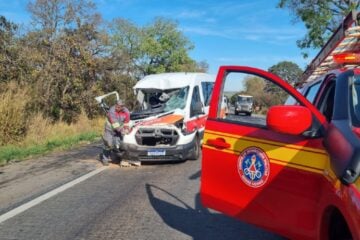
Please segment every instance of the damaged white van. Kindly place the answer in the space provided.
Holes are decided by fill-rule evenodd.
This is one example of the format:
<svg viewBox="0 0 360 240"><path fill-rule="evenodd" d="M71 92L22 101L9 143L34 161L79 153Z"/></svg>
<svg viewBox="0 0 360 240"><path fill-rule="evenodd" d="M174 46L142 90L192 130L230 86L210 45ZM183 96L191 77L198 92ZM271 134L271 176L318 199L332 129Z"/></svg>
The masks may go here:
<svg viewBox="0 0 360 240"><path fill-rule="evenodd" d="M209 103L215 79L215 76L203 73L186 73L167 73L150 75L137 82L134 88L140 108L131 112L130 131L124 135L122 148L125 150L125 158L130 160L147 161L181 161L189 159L198 159L201 150L200 146L203 134L205 122L208 114Z"/></svg>

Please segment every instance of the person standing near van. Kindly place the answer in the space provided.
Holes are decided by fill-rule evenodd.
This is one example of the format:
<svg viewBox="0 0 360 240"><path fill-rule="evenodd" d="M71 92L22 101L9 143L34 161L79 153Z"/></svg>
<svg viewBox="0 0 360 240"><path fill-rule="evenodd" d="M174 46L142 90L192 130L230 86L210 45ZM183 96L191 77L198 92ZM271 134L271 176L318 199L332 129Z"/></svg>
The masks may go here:
<svg viewBox="0 0 360 240"><path fill-rule="evenodd" d="M104 165L108 165L109 163L111 152L114 148L119 148L123 139L123 134L127 124L130 120L130 115L129 111L125 106L122 100L120 98L113 107L111 107L108 112L103 135L103 151L101 160Z"/></svg>

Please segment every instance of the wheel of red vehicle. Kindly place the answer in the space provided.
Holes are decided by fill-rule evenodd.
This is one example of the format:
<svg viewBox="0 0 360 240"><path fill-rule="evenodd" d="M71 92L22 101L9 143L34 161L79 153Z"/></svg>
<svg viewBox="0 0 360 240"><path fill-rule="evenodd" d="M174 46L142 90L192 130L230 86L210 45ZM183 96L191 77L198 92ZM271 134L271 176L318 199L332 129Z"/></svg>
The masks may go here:
<svg viewBox="0 0 360 240"><path fill-rule="evenodd" d="M199 158L200 154L200 141L198 136L196 136L195 139L195 141L192 154L190 158L192 160L197 160Z"/></svg>
<svg viewBox="0 0 360 240"><path fill-rule="evenodd" d="M348 240L353 239L351 235L351 233L346 222L344 218L338 210L334 210L332 214L332 215L329 227L329 240Z"/></svg>

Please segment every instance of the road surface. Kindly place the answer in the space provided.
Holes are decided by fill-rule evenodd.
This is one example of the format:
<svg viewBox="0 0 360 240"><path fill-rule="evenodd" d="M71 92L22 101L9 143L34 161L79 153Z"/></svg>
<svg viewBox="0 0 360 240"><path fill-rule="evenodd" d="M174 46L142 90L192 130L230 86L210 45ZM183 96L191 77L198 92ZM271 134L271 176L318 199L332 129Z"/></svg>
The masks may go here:
<svg viewBox="0 0 360 240"><path fill-rule="evenodd" d="M0 240L14 239L35 240L50 239L54 240L61 239L109 239L113 240L122 239L180 239L205 239L209 240L234 239L283 239L278 236L255 227L227 217L222 214L203 208L199 200L199 183L201 171L200 166L202 160L173 164L144 165L140 167L121 168L117 165L111 165L103 171L88 179L5 221L0 224ZM15 207L60 185L95 169L102 167L96 159L101 146L95 144L75 150L69 153L60 153L47 157L11 165L0 169L0 189L1 193L0 210L1 214ZM27 187L21 189L22 184Z"/></svg>

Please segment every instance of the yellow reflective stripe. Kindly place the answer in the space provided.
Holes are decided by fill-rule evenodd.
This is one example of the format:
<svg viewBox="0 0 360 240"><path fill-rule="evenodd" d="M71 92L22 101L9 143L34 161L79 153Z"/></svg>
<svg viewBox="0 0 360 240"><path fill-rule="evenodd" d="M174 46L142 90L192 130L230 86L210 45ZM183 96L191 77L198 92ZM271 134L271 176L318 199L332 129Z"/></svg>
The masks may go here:
<svg viewBox="0 0 360 240"><path fill-rule="evenodd" d="M250 141L257 142L265 144L268 144L276 146L280 146L280 147L284 146L284 144L278 142L256 138L244 136L236 134L233 134L216 131L206 130L205 133L209 134L218 135L222 137L227 137L235 139L242 139ZM314 148L297 145L289 144L286 145L286 146L290 148L301 150L309 151L314 152L320 153L327 154L325 150Z"/></svg>
<svg viewBox="0 0 360 240"><path fill-rule="evenodd" d="M262 149L266 153L269 158L270 162L285 166L309 171L319 173L323 173L324 170L327 169L327 165L329 161L329 158L325 151L314 148L304 147L290 144L286 145L280 143L253 138L241 136L230 136L230 134L226 136L221 133L221 135L216 134L214 131L206 131L204 135L204 143L203 147L213 149L217 149L206 144L207 140L216 138L221 136L223 138L230 144L230 148L221 150L225 152L232 154L239 155L245 149L249 147L256 146Z"/></svg>
<svg viewBox="0 0 360 240"><path fill-rule="evenodd" d="M360 178L358 178L358 179L355 183L355 185L358 191L360 192Z"/></svg>
<svg viewBox="0 0 360 240"><path fill-rule="evenodd" d="M117 122L116 122L112 124L112 126L114 129L120 127L120 124Z"/></svg>

